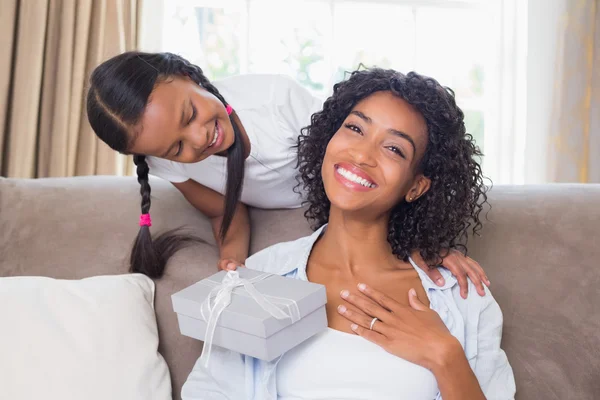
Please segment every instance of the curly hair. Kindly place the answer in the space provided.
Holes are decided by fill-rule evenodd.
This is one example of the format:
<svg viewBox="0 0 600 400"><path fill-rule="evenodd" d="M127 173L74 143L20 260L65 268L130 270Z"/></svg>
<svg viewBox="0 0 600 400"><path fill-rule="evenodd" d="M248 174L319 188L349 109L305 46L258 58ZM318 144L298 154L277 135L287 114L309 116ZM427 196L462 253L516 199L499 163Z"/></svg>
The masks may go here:
<svg viewBox="0 0 600 400"><path fill-rule="evenodd" d="M312 116L310 125L303 129L298 139L298 187L302 186L306 192L308 208L305 213L315 230L328 222L331 203L326 194L321 173L322 165L328 143L357 103L378 91L389 91L410 104L424 117L427 126L428 142L425 153L418 166L418 170L431 180L430 189L415 202L400 201L391 212L388 228L388 240L395 255L406 262L412 251L418 250L430 266L440 265L450 248L458 248L465 252L470 227L476 236L482 226L480 215L487 198L481 166L476 159L482 156L471 135L466 132L463 113L456 103L453 91L440 85L436 80L411 72L406 75L393 70L373 68L352 72L348 79L336 84L332 95L324 102L323 109Z"/></svg>

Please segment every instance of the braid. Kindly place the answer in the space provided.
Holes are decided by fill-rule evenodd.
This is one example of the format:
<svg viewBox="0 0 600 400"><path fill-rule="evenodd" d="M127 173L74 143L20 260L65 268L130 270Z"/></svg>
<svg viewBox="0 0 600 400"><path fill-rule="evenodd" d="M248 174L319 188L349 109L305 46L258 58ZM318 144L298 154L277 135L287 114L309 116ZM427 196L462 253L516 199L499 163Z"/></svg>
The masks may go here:
<svg viewBox="0 0 600 400"><path fill-rule="evenodd" d="M160 265L160 257L154 248L149 226L140 226L140 228L131 253L130 264L131 272L140 272L152 277L161 276ZM137 178L140 185L141 203L141 214L149 214L151 202L150 197L151 191L148 179L149 168L143 155L135 155L133 159L136 166Z"/></svg>
<svg viewBox="0 0 600 400"><path fill-rule="evenodd" d="M145 160L145 156L141 155L135 155L133 159L136 166L137 178L139 184L140 182L140 193L142 198L141 205L141 210L142 214L148 214L150 209L151 201L150 195L151 193L151 189L149 184L148 179L149 168Z"/></svg>
<svg viewBox="0 0 600 400"><path fill-rule="evenodd" d="M202 240L189 234L182 232L178 229L171 230L163 233L155 239L152 238L149 225L141 226L133 246L130 258L130 272L141 273L153 278L158 278L163 275L167 260L177 251L195 242L205 242ZM149 168L144 155L134 155L134 162L136 166L137 179L140 184L141 204L141 214L149 214L151 203L151 189L148 176Z"/></svg>

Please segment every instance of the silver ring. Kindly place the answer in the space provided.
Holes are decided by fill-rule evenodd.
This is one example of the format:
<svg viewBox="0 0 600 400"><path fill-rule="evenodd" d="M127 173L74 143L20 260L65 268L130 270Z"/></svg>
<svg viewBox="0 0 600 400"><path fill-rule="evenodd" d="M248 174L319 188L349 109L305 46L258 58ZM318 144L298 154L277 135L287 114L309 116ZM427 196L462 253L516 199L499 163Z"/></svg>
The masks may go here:
<svg viewBox="0 0 600 400"><path fill-rule="evenodd" d="M376 321L377 323L378 319L377 317L374 317L371 322L370 325L369 330L373 330L373 327Z"/></svg>

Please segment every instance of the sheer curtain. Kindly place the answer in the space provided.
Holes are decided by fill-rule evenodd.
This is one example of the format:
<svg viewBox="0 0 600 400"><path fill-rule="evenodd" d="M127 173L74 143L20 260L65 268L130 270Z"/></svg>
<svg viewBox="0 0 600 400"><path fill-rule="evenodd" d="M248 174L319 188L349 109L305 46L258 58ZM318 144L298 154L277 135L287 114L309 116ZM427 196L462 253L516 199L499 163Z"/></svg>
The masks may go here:
<svg viewBox="0 0 600 400"><path fill-rule="evenodd" d="M560 182L600 183L600 9L598 0L529 0L529 22L528 88L527 169L527 183Z"/></svg>

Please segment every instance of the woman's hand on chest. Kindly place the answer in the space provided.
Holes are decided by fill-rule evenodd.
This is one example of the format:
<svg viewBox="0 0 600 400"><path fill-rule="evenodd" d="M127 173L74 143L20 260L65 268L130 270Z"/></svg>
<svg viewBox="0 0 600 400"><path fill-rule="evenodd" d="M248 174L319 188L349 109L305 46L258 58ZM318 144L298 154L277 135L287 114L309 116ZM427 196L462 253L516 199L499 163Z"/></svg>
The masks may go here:
<svg viewBox="0 0 600 400"><path fill-rule="evenodd" d="M392 354L433 371L453 357L462 354L462 348L457 339L452 336L438 314L427 306L419 297L426 299L423 294L418 294L414 288L405 291L406 302L401 302L394 299L369 285L359 283L356 290L343 289L339 294L343 301L336 311L350 323L352 331L370 341L377 344Z"/></svg>

